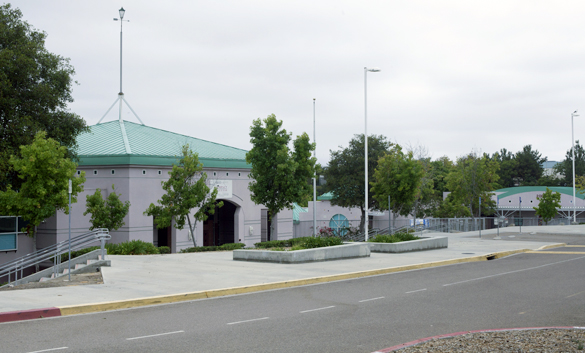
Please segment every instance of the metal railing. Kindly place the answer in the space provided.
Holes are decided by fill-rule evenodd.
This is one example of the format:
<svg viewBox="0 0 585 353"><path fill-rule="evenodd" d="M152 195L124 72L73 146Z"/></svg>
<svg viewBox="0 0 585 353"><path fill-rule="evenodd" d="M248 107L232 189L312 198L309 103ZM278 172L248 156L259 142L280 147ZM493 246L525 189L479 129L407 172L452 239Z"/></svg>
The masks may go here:
<svg viewBox="0 0 585 353"><path fill-rule="evenodd" d="M20 271L20 279L24 278L24 270L31 267L52 259L54 267L54 277L60 276L57 270L61 262L61 255L69 252L69 240L66 240L16 259L1 265L0 268L0 278L8 275L8 283L12 283L12 277L17 285ZM101 249L101 256L104 260L105 252L105 241L111 238L108 229L102 228L93 230L75 237L71 238L71 249L72 251L84 248L93 243L99 241Z"/></svg>

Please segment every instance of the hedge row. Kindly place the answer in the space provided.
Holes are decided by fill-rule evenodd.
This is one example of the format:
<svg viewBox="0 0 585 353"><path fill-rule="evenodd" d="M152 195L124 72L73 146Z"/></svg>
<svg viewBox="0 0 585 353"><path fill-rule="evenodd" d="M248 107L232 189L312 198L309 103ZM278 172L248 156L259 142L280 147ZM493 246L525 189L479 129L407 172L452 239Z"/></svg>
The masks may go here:
<svg viewBox="0 0 585 353"><path fill-rule="evenodd" d="M343 244L343 240L338 237L302 237L300 238L295 238L284 240L279 240L256 243L254 244L256 248L262 249L291 247L293 250L308 249L338 245Z"/></svg>
<svg viewBox="0 0 585 353"><path fill-rule="evenodd" d="M420 237L418 237L412 234L405 232L400 232L392 235L380 234L379 234L374 237L369 239L368 242L389 243L393 243L406 241L410 241L420 239Z"/></svg>
<svg viewBox="0 0 585 353"><path fill-rule="evenodd" d="M220 246L210 246L192 247L180 250L181 253L206 252L211 251L225 251L232 250L241 249L245 247L245 244L241 243L227 243Z"/></svg>

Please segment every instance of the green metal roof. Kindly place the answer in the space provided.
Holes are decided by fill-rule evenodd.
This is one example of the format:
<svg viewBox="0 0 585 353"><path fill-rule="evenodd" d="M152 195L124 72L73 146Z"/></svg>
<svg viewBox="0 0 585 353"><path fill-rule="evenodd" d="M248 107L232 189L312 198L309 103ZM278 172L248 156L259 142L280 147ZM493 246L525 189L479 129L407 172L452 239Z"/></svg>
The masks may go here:
<svg viewBox="0 0 585 353"><path fill-rule="evenodd" d="M529 192L545 192L547 187L546 186L522 186L520 187L513 187L496 190L493 192L500 192L503 194L499 194L498 197L501 198L512 196L518 194ZM549 187L547 188L553 191L553 192L557 192L561 194L565 194L571 196L573 195L573 191L572 187ZM585 199L585 196L581 194L577 190L576 197L581 199Z"/></svg>
<svg viewBox="0 0 585 353"><path fill-rule="evenodd" d="M234 168L249 169L250 165L246 163L245 158L247 151L245 150L203 140L127 121L117 120L90 126L90 132L79 135L77 139L78 147L77 151L80 158L80 165L119 165L123 164L144 165L173 165L181 154L182 145L188 144L193 151L198 153L200 162L206 167Z"/></svg>
<svg viewBox="0 0 585 353"><path fill-rule="evenodd" d="M292 208L293 214L293 222L297 222L297 224L300 220L299 214L308 212L308 208L304 208L297 204L298 203L293 203L293 210Z"/></svg>
<svg viewBox="0 0 585 353"><path fill-rule="evenodd" d="M333 199L333 194L332 192L328 192L323 194L318 197L317 196L317 200L322 201L329 201Z"/></svg>

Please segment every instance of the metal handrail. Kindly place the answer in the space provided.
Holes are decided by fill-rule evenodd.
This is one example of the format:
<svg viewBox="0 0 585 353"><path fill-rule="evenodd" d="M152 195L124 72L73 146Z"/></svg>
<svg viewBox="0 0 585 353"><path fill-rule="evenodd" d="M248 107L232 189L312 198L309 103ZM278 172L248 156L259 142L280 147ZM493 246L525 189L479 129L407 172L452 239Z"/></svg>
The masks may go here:
<svg viewBox="0 0 585 353"><path fill-rule="evenodd" d="M0 277L8 275L8 282L11 283L12 274L14 274L14 280L18 285L18 273L20 270L20 278L23 278L24 269L37 265L48 260L53 259L55 277L58 277L57 269L61 261L61 255L69 251L69 240L66 240L8 262L0 266ZM102 260L104 259L105 251L105 241L111 238L108 229L102 228L87 232L75 237L71 238L71 250L77 250L83 248L92 243L100 240Z"/></svg>

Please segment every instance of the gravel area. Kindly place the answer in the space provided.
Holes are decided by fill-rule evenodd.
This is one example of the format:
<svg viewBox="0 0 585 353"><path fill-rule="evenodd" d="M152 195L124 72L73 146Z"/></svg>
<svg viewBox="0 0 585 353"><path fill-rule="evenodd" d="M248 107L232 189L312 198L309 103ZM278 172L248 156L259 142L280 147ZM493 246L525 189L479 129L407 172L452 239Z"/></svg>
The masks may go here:
<svg viewBox="0 0 585 353"><path fill-rule="evenodd" d="M100 272L96 272L81 274L71 274L71 281L67 281L69 276L65 275L48 281L40 282L32 282L11 287L0 288L0 291L4 291L21 290L39 288L59 287L94 284L103 284L103 279L102 275L100 270Z"/></svg>
<svg viewBox="0 0 585 353"><path fill-rule="evenodd" d="M413 346L396 350L396 352L405 353L458 352L547 352L551 353L564 352L585 352L585 329L526 329L524 330L517 330L471 333L447 338L435 339Z"/></svg>

